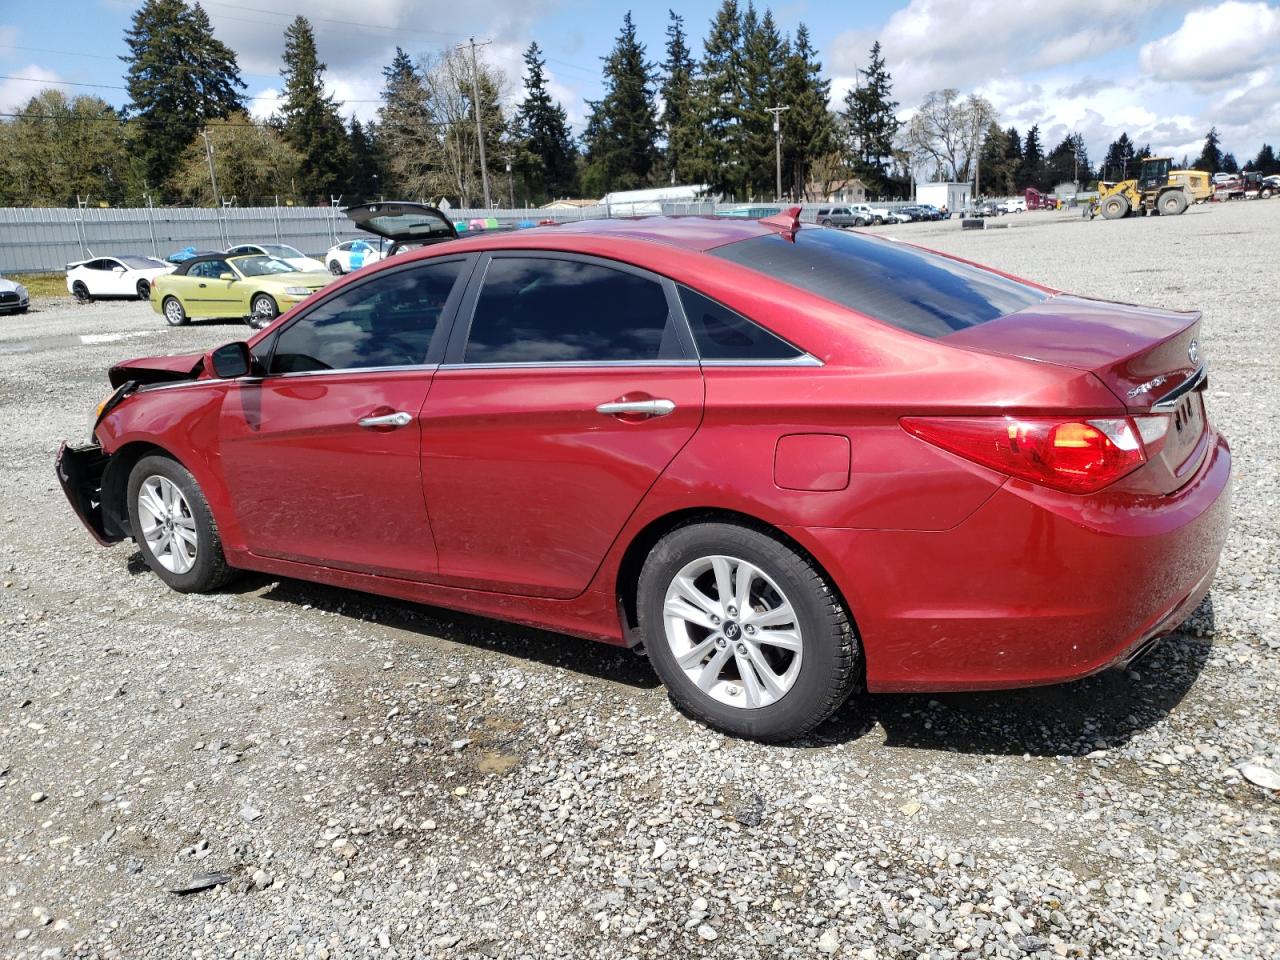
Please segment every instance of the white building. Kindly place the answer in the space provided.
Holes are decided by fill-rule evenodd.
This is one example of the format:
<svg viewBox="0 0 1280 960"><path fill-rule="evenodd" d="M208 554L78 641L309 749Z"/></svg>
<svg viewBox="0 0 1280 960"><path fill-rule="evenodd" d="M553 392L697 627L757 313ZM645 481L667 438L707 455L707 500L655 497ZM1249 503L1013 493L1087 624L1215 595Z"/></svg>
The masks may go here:
<svg viewBox="0 0 1280 960"><path fill-rule="evenodd" d="M696 185L676 185L609 193L598 202L608 208L611 216L629 216L661 214L663 210L662 203L687 203L708 198L710 186L705 184Z"/></svg>
<svg viewBox="0 0 1280 960"><path fill-rule="evenodd" d="M939 208L945 208L952 212L963 211L970 206L972 186L970 182L917 182L915 199L917 204L929 204Z"/></svg>

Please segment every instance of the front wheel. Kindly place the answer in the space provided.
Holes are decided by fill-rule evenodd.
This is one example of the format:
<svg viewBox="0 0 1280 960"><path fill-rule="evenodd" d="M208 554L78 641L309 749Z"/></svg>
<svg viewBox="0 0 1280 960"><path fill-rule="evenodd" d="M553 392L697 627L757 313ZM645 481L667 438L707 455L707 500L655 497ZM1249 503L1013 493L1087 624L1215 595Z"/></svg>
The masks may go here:
<svg viewBox="0 0 1280 960"><path fill-rule="evenodd" d="M267 294L257 294L251 302L252 313L248 324L255 329L263 328L279 315L279 308L274 298Z"/></svg>
<svg viewBox="0 0 1280 960"><path fill-rule="evenodd" d="M840 599L814 562L766 532L732 524L707 521L677 528L656 545L643 566L638 585L638 619L649 657L675 705L694 718L731 734L777 742L804 735L830 716L845 700L855 684L858 645L855 629Z"/></svg>
<svg viewBox="0 0 1280 960"><path fill-rule="evenodd" d="M149 568L169 586L178 592L208 592L221 587L233 577L234 571L226 562L217 527L205 498L194 478L182 465L167 456L149 455L139 460L130 474L127 490L129 519L133 536Z"/></svg>

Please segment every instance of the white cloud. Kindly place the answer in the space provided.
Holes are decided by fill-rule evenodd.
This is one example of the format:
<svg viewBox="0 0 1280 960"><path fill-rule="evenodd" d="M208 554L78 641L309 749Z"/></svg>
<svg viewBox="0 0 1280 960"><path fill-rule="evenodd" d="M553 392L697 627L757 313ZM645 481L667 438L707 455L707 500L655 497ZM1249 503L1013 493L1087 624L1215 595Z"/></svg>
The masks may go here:
<svg viewBox="0 0 1280 960"><path fill-rule="evenodd" d="M11 75L32 79L0 81L0 112L14 112L26 106L30 99L50 84L61 79L57 72L45 69L33 64L14 69ZM70 90L65 87L58 87L65 92ZM67 96L73 96L74 92L70 91Z"/></svg>
<svg viewBox="0 0 1280 960"><path fill-rule="evenodd" d="M1280 61L1280 10L1261 2L1244 2L1229 0L1214 7L1201 7L1187 13L1179 29L1142 47L1138 58L1143 70L1159 81L1210 84L1225 81Z"/></svg>

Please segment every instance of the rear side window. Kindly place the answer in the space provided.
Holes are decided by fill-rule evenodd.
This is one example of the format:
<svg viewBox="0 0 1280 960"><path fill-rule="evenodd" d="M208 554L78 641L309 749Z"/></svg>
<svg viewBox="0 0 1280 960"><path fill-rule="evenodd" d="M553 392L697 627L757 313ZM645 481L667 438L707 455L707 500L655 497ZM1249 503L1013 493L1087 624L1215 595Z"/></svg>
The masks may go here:
<svg viewBox="0 0 1280 960"><path fill-rule="evenodd" d="M719 360L748 361L794 359L803 355L802 351L746 318L715 301L684 286L679 286L679 295L701 359L711 361Z"/></svg>
<svg viewBox="0 0 1280 960"><path fill-rule="evenodd" d="M463 360L468 363L631 362L683 358L665 294L659 281L597 264L567 259L524 257L496 257L490 261L474 312Z"/></svg>
<svg viewBox="0 0 1280 960"><path fill-rule="evenodd" d="M801 229L792 241L775 233L722 246L709 252L912 333L936 338L1013 313L1048 299L1048 294L1027 285L978 268L886 240L838 231Z"/></svg>
<svg viewBox="0 0 1280 960"><path fill-rule="evenodd" d="M273 374L423 364L447 302L463 268L463 261L451 261L378 275L366 282L345 289L289 325L279 336L272 357L271 370Z"/></svg>

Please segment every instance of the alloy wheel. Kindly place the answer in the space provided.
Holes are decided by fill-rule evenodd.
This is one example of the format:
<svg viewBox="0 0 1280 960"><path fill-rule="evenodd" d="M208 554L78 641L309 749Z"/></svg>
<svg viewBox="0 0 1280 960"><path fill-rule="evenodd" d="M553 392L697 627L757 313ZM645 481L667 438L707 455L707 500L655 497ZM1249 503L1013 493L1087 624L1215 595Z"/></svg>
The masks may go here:
<svg viewBox="0 0 1280 960"><path fill-rule="evenodd" d="M191 570L196 561L199 540L196 523L189 504L179 487L167 478L159 475L153 475L146 478L139 487L137 503L141 533L156 561L171 573L184 574Z"/></svg>
<svg viewBox="0 0 1280 960"><path fill-rule="evenodd" d="M680 669L700 690L720 703L743 709L755 709L776 703L789 693L799 674L804 646L797 612L775 582L762 569L740 558L716 555L699 558L685 565L675 576L666 590L664 605L665 638Z"/></svg>
<svg viewBox="0 0 1280 960"><path fill-rule="evenodd" d="M183 309L180 303L175 299L171 298L164 303L164 311L167 321L172 325L181 325L183 318Z"/></svg>

